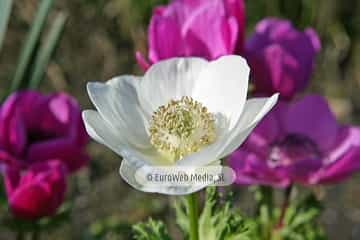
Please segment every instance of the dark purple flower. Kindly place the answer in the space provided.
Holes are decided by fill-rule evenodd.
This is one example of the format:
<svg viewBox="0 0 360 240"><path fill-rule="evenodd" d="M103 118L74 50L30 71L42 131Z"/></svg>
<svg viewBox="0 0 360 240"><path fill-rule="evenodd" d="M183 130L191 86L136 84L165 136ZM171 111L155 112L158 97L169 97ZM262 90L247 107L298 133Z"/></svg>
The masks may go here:
<svg viewBox="0 0 360 240"><path fill-rule="evenodd" d="M235 171L237 175L236 182L240 184L257 184L284 187L294 182L307 185L315 184L334 183L342 180L354 172L360 170L360 127L338 125L326 102L322 97L315 95L308 95L298 101L291 103L279 102L274 108L259 124L254 130L244 144L229 157L229 164Z"/></svg>
<svg viewBox="0 0 360 240"><path fill-rule="evenodd" d="M311 28L307 28L302 32L294 28L290 21L274 18L266 18L257 24L254 32L245 43L245 54L251 68L251 76L257 93L268 95L279 92L281 98L286 99L292 98L297 92L301 91L306 87L313 69L314 61L316 53L320 50L320 41L315 31Z"/></svg>
<svg viewBox="0 0 360 240"><path fill-rule="evenodd" d="M12 166L5 167L4 176L7 195L10 209L15 217L25 219L33 219L53 215L64 200L64 196L66 189L66 167L60 160L50 160L46 162L36 163L31 166L31 167L24 171Z"/></svg>
<svg viewBox="0 0 360 240"><path fill-rule="evenodd" d="M245 17L243 0L174 0L165 6L159 6L154 9L148 30L148 44L149 46L148 61L137 51L136 56L139 65L145 70L152 64L160 60L174 57L195 56L202 57L210 60L215 59L221 56L241 52L243 47Z"/></svg>
<svg viewBox="0 0 360 240"><path fill-rule="evenodd" d="M75 100L69 96L63 93L44 95L35 91L20 91L9 96L2 105L0 111L0 162L23 168L27 168L36 162L43 162L49 159L59 159L64 162L71 172L80 168L87 162L89 158L84 149L88 139L82 120L79 106Z"/></svg>

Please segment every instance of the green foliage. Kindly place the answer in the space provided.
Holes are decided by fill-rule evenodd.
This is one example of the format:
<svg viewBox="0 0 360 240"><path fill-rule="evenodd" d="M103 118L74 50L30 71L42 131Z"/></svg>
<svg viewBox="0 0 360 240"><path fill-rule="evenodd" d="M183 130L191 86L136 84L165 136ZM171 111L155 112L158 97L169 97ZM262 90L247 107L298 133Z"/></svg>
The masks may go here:
<svg viewBox="0 0 360 240"><path fill-rule="evenodd" d="M46 38L44 44L40 48L37 56L35 60L33 71L29 83L29 88L37 88L39 84L43 77L45 70L56 47L62 32L63 31L67 16L63 13L59 13L54 22L49 33Z"/></svg>
<svg viewBox="0 0 360 240"><path fill-rule="evenodd" d="M22 47L15 73L10 90L11 92L17 90L20 86L26 74L30 67L37 48L41 33L45 24L48 14L54 0L41 0L39 7L32 25L24 44Z"/></svg>
<svg viewBox="0 0 360 240"><path fill-rule="evenodd" d="M182 232L186 237L188 237L190 226L189 220L187 215L187 211L186 206L187 208L187 202L185 198L179 198L174 202L174 206L176 218L176 223Z"/></svg>
<svg viewBox="0 0 360 240"><path fill-rule="evenodd" d="M256 213L254 221L256 222L257 235L257 239L262 239L266 240L271 238L272 231L275 219L274 213L273 190L271 187L263 186L259 186L257 187L253 187L252 190L254 192L256 204Z"/></svg>
<svg viewBox="0 0 360 240"><path fill-rule="evenodd" d="M322 229L318 223L317 224L317 219L320 215L323 208L320 202L316 198L313 194L310 194L303 199L299 201L294 201L294 204L290 206L287 210L285 215L284 222L285 226L281 230L282 239L287 240L321 240L326 239Z"/></svg>
<svg viewBox="0 0 360 240"><path fill-rule="evenodd" d="M153 220L150 218L147 222L135 224L133 228L134 234L134 239L139 240L169 240L171 239L169 235L163 222Z"/></svg>
<svg viewBox="0 0 360 240"><path fill-rule="evenodd" d="M326 239L323 231L317 220L320 215L322 210L322 206L315 196L311 193L302 199L290 201L290 205L286 208L283 220L279 227L279 220L282 210L279 208L274 208L273 200L273 189L269 187L257 187L254 192L257 205L257 212L253 221L255 223L256 235L255 240L324 240Z"/></svg>
<svg viewBox="0 0 360 240"><path fill-rule="evenodd" d="M203 210L199 218L199 240L252 240L254 225L251 220L246 220L242 218L237 210L232 207L231 202L231 195L228 196L227 199L223 199L220 193L216 189L215 187L209 187L206 192L206 196ZM148 222L138 224L133 227L134 237L137 240L168 240L172 239L169 235L163 222L150 219ZM186 198L181 198L175 203L176 221L185 238L183 239L189 239L189 229L188 208Z"/></svg>
<svg viewBox="0 0 360 240"><path fill-rule="evenodd" d="M95 223L91 224L89 234L90 235L86 237L83 239L100 240L105 240L112 239L116 240L123 239L130 239L131 235L131 225L122 221L115 217L109 217L104 219L96 221Z"/></svg>
<svg viewBox="0 0 360 240"><path fill-rule="evenodd" d="M231 202L231 195L228 196L227 199L223 199L220 193L213 187L208 187L206 193L206 198L203 210L199 219L199 240L245 240L252 239L253 227L252 222L244 219L240 214L238 210L233 208ZM177 223L187 239L188 236L189 226L186 209L185 202L186 201L182 200L175 205Z"/></svg>
<svg viewBox="0 0 360 240"><path fill-rule="evenodd" d="M13 1L11 0L1 0L0 3L0 51L2 46L2 45L7 28L7 26L11 11Z"/></svg>
<svg viewBox="0 0 360 240"><path fill-rule="evenodd" d="M14 232L31 232L38 231L36 232L49 231L57 228L63 224L70 221L71 216L72 204L69 202L65 202L59 209L57 213L50 217L46 217L36 220L24 220L15 218L11 216L6 216L1 219L1 226L2 226L11 230Z"/></svg>
<svg viewBox="0 0 360 240"><path fill-rule="evenodd" d="M137 12L137 16L139 17L139 22L141 22L145 25L147 25L151 16L152 12L152 10L155 6L162 5L168 3L168 0L148 0L144 1L130 1L133 11Z"/></svg>
<svg viewBox="0 0 360 240"><path fill-rule="evenodd" d="M206 200L203 211L200 217L199 224L199 234L201 240L246 240L251 239L251 235L252 227L246 220L241 217L237 209L232 208L231 197L223 202L221 202L220 195L218 191L213 187L209 187L206 192Z"/></svg>
<svg viewBox="0 0 360 240"><path fill-rule="evenodd" d="M294 25L301 28L304 28L311 25L313 23L316 16L319 3L319 1L305 0L294 0L290 1L286 0L271 0L273 1L261 0L256 1L250 0L246 0L245 3L247 16L247 29L250 31L256 23L266 16L274 16L291 20Z"/></svg>
<svg viewBox="0 0 360 240"><path fill-rule="evenodd" d="M40 39L45 26L47 17L53 3L53 0L42 0L39 4L39 6L29 32L22 47L13 79L10 88L10 93L22 87L28 87L35 88L39 85L52 54L56 48L65 24L66 16L61 13L57 16L43 44L40 44Z"/></svg>

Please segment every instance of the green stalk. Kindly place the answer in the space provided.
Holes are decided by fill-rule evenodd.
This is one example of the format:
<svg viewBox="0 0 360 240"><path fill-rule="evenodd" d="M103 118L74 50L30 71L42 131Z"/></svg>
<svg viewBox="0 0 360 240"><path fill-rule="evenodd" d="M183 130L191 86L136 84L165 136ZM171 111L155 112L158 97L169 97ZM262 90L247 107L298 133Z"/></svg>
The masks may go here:
<svg viewBox="0 0 360 240"><path fill-rule="evenodd" d="M198 222L199 215L198 210L198 204L197 197L196 193L193 193L186 196L188 208L188 214L190 226L190 240L197 240L199 239Z"/></svg>
<svg viewBox="0 0 360 240"><path fill-rule="evenodd" d="M0 3L0 51L2 46L2 45L5 35L9 19L13 2L13 0L1 0Z"/></svg>
<svg viewBox="0 0 360 240"><path fill-rule="evenodd" d="M277 223L275 227L277 229L282 228L284 223L284 218L287 210L290 203L290 199L293 187L293 185L291 185L287 187L284 192L284 200L281 209L280 215Z"/></svg>
<svg viewBox="0 0 360 240"><path fill-rule="evenodd" d="M22 47L20 55L13 80L12 81L10 89L10 92L17 90L21 85L32 62L34 53L37 45L46 20L51 7L54 0L42 0L39 4L39 6L34 19L32 23L30 31L27 36L24 44Z"/></svg>
<svg viewBox="0 0 360 240"><path fill-rule="evenodd" d="M63 13L59 13L56 18L47 37L46 36L45 42L40 48L36 57L32 74L30 78L29 84L29 88L35 89L39 86L40 82L43 78L47 66L50 61L50 59L56 48L62 33L66 21L67 15Z"/></svg>

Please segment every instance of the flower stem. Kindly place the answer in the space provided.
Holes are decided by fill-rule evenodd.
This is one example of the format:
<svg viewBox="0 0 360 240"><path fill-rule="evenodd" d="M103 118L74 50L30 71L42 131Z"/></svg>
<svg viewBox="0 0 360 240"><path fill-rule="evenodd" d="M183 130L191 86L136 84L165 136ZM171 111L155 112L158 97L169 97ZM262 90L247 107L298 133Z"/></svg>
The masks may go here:
<svg viewBox="0 0 360 240"><path fill-rule="evenodd" d="M284 200L281 209L280 215L277 223L275 227L277 229L282 228L284 223L284 218L290 202L291 193L293 188L293 185L289 185L285 190L284 195Z"/></svg>
<svg viewBox="0 0 360 240"><path fill-rule="evenodd" d="M197 240L199 239L198 226L198 216L199 218L198 211L198 204L197 197L196 193L193 193L186 196L187 200L188 210L188 214L190 226L190 240Z"/></svg>

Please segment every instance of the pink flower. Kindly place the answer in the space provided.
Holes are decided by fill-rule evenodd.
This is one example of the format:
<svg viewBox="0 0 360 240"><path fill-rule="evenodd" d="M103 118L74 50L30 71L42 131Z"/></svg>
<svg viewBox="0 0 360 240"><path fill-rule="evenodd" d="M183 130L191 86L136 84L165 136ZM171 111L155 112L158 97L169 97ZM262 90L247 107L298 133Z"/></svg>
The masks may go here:
<svg viewBox="0 0 360 240"><path fill-rule="evenodd" d="M320 41L315 31L311 28L306 28L304 32L299 31L293 27L290 21L273 18L266 18L257 24L254 32L246 42L245 47L245 54L251 68L251 76L257 93L268 95L279 92L282 99L288 99L293 97L297 92L301 91L306 87L313 69L314 61L316 53L320 50Z"/></svg>
<svg viewBox="0 0 360 240"><path fill-rule="evenodd" d="M149 59L148 61L138 52L136 52L136 58L140 66L145 70L152 64L160 60L174 57L193 56L203 57L209 60L215 59L221 56L241 52L243 47L244 29L245 18L243 0L173 0L168 5L156 7L153 12L148 30Z"/></svg>
<svg viewBox="0 0 360 240"><path fill-rule="evenodd" d="M79 106L75 100L69 96L63 93L44 95L35 91L20 91L9 96L2 105L0 109L0 162L23 168L29 167L36 162L43 162L49 159L59 159L67 166L70 171L74 171L80 168L87 162L89 158L84 149L88 139L82 120Z"/></svg>
<svg viewBox="0 0 360 240"><path fill-rule="evenodd" d="M229 157L229 165L234 169L237 175L236 182L240 184L258 184L284 187L295 182L307 185L315 184L334 183L342 180L360 169L360 127L338 125L324 98L316 95L308 95L293 103L279 102L275 107L257 126L243 145Z"/></svg>
<svg viewBox="0 0 360 240"><path fill-rule="evenodd" d="M66 190L66 167L61 161L55 160L50 160L50 161L33 164L30 168L23 172L19 169L11 166L5 167L4 180L10 209L14 216L24 219L33 219L53 215L64 199L64 195Z"/></svg>

